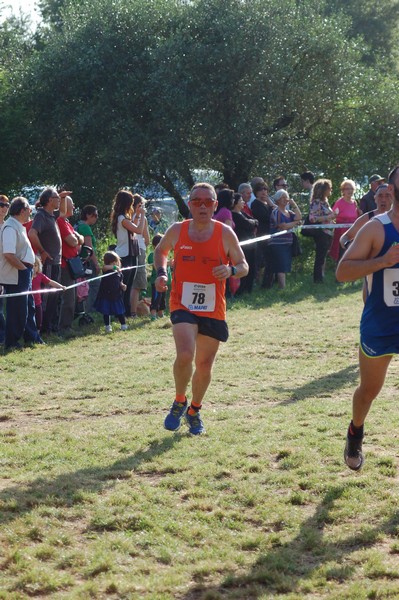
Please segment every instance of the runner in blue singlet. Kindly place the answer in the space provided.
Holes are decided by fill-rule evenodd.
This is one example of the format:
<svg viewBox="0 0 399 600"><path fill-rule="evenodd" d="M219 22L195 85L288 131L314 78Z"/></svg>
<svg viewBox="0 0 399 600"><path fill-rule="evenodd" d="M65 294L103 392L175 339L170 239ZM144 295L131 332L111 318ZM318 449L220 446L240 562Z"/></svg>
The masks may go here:
<svg viewBox="0 0 399 600"><path fill-rule="evenodd" d="M387 370L393 354L399 354L399 165L391 171L388 179L389 189L394 199L392 209L382 215L375 217L362 227L338 265L336 276L338 281L351 281L368 276L368 295L361 319L360 330L360 348L359 353L360 383L353 395L352 420L348 429L344 458L348 467L358 471L362 466L364 459L362 451L363 429L365 420L372 403L379 393L384 383Z"/></svg>

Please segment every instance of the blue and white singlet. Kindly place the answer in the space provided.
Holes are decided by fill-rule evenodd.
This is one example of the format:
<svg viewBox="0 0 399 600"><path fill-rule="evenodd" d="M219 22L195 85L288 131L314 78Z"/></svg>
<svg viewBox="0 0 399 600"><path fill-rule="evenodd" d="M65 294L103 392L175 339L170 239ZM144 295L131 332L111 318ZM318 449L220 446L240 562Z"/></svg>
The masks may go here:
<svg viewBox="0 0 399 600"><path fill-rule="evenodd" d="M360 345L363 352L369 357L377 357L385 355L399 354L399 262L395 266L380 270L367 277L368 295L361 318L360 327ZM399 243L399 234L390 219L388 213L375 216L373 220L379 220L383 226L385 235L383 246L377 256L383 256L393 244Z"/></svg>

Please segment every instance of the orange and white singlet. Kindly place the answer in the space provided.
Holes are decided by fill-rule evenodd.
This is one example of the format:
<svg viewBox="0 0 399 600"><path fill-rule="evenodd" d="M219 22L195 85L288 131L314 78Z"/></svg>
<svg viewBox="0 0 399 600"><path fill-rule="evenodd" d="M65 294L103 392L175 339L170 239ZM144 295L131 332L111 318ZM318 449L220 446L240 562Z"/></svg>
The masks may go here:
<svg viewBox="0 0 399 600"><path fill-rule="evenodd" d="M210 239L204 242L193 242L189 236L189 226L192 220L187 220L182 223L179 238L174 248L174 263L170 303L170 311L179 310L186 310L200 316L222 320L226 320L225 280L221 281L214 278L211 271L214 267L223 264L228 264L228 258L224 249L222 236L223 224L217 221L213 221L214 229Z"/></svg>

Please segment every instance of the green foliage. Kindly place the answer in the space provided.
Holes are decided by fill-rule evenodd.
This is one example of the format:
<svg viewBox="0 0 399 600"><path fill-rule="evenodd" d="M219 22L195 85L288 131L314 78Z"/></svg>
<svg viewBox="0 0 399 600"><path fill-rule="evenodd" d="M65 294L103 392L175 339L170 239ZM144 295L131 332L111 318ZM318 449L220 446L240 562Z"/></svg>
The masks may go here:
<svg viewBox="0 0 399 600"><path fill-rule="evenodd" d="M29 28L29 19L25 17L16 17L12 16L0 22L0 136L2 149L0 165L0 187L3 192L14 183L24 178L31 181L32 173L27 167L23 151L24 141L27 125L22 105L16 101L18 83L21 71L24 69L27 59L31 57L35 47L34 38Z"/></svg>
<svg viewBox="0 0 399 600"><path fill-rule="evenodd" d="M140 179L156 181L176 198L182 215L188 211L176 186L177 178L190 188L194 181L193 170L199 167L218 170L232 187L258 173L273 175L278 171L293 172L309 167L333 176L361 176L372 170L385 170L394 159L398 113L396 83L387 73L391 49L381 46L377 57L378 39L394 39L397 1L385 0L377 10L367 1L362 8L357 0L348 3L311 0L229 0L194 0L190 2L179 0L40 0L39 4L45 21L28 53L30 61L13 59L5 67L6 85L0 96L4 111L0 119L0 130L13 131L5 136L15 164L0 171L0 183L12 184L18 176L25 183L39 179L67 182L82 202L95 202L104 214L108 213L114 192L122 185L133 185ZM369 15L392 17L379 33L369 37L365 22ZM378 69L366 64L369 53ZM379 138L376 143L369 144L372 136Z"/></svg>
<svg viewBox="0 0 399 600"><path fill-rule="evenodd" d="M380 0L376 3L375 0L330 0L327 4L327 14L334 14L340 9L351 18L351 24L349 33L353 36L362 36L364 40L364 54L363 58L366 63L376 65L382 60L387 62L392 66L398 59L398 52L397 48L398 40L399 0Z"/></svg>

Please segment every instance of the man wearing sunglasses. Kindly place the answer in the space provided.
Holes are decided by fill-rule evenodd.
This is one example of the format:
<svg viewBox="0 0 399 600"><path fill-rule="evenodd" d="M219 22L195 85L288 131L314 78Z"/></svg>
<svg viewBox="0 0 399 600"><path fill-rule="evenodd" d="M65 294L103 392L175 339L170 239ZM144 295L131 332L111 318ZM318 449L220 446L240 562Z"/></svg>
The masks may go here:
<svg viewBox="0 0 399 600"><path fill-rule="evenodd" d="M173 276L170 300L171 318L176 349L176 357L173 368L176 393L175 399L164 423L165 429L177 432L184 417L192 435L206 433L200 414L202 401L210 382L212 368L220 343L228 340L228 331L226 319L225 281L230 277L240 278L248 274L248 266L236 236L231 228L213 219L217 204L215 188L206 183L198 183L191 190L189 204L192 219L174 224L168 229L155 251L154 261L158 276L155 282L156 290L164 293L167 289L167 264L169 251L174 250ZM190 407L187 401L186 392L191 379L192 397Z"/></svg>

